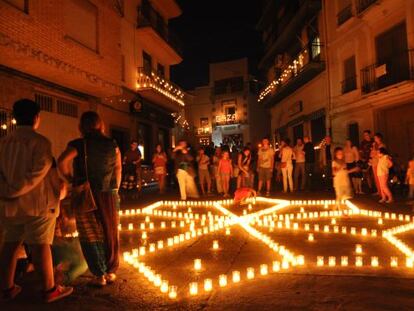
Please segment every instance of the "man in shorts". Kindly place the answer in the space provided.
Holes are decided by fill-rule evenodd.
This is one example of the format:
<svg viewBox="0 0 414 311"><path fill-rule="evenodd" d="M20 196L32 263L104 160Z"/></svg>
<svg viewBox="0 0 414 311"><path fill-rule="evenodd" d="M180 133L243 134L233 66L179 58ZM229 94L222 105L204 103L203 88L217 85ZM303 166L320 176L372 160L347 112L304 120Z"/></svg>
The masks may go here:
<svg viewBox="0 0 414 311"><path fill-rule="evenodd" d="M55 285L51 249L51 245L53 241L57 210L48 208L49 197L48 186L45 178L52 165L51 145L48 139L36 132L40 122L40 109L38 104L28 99L23 99L16 102L13 107L13 115L18 126L14 132L0 140L0 226L4 240L0 253L0 284L2 292L0 299L5 301L14 299L21 292L21 287L14 283L15 272L18 252L24 241L31 250L35 270L41 273L43 284L43 298L45 302L52 302L72 294L73 288Z"/></svg>
<svg viewBox="0 0 414 311"><path fill-rule="evenodd" d="M261 189L262 191L263 184L266 184L266 196L270 196L271 181L273 172L274 162L274 150L270 146L269 139L265 138L262 140L262 144L258 152L258 160L257 164L258 178L258 192L260 195Z"/></svg>

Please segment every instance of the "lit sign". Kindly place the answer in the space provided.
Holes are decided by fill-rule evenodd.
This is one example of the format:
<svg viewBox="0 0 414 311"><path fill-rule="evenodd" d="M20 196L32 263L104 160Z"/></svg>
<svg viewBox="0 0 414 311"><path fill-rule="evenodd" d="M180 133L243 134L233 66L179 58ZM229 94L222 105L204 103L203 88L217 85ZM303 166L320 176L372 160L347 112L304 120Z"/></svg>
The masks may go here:
<svg viewBox="0 0 414 311"><path fill-rule="evenodd" d="M216 123L231 123L236 121L236 115L234 114L229 114L225 115L220 115L216 116Z"/></svg>

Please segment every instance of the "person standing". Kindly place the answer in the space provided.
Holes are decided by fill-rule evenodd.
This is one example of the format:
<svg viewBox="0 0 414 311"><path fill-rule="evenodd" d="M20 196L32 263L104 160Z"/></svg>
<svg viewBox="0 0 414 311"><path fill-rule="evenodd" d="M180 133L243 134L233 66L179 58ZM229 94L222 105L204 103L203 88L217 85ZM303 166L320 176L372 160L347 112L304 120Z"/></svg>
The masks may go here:
<svg viewBox="0 0 414 311"><path fill-rule="evenodd" d="M414 199L414 159L413 159L408 162L408 169L407 169L405 181L409 188L408 197L410 200Z"/></svg>
<svg viewBox="0 0 414 311"><path fill-rule="evenodd" d="M353 189L356 195L357 194L363 194L361 187L362 180L361 179L362 177L360 172L359 171L359 167L357 168L357 164L359 160L359 152L356 146L353 145L350 139L347 139L345 143L345 147L343 149L344 157L346 165L348 170L354 170L352 171L354 172L349 174L352 182ZM355 170L356 167L357 169Z"/></svg>
<svg viewBox="0 0 414 311"><path fill-rule="evenodd" d="M388 154L388 152L384 147L380 147L378 150L377 176L380 188L379 189L381 197L380 203L393 203L393 197L391 192L388 186L388 182L389 170L392 166L392 162Z"/></svg>
<svg viewBox="0 0 414 311"><path fill-rule="evenodd" d="M22 99L14 103L13 114L17 124L16 130L0 140L0 223L3 233L4 242L0 254L0 273L1 299L5 301L14 299L21 291L21 287L15 284L15 275L18 251L24 241L30 246L35 270L40 273L42 278L43 298L45 302L52 302L67 296L73 292L73 288L56 285L54 279L53 264L51 250L51 245L53 241L57 214L56 206L51 207L48 203L56 199L49 196L46 177L52 166L53 161L50 141L36 132L40 123L40 106L30 99Z"/></svg>
<svg viewBox="0 0 414 311"><path fill-rule="evenodd" d="M168 161L166 153L163 150L161 144L157 144L153 157L152 161L154 169L154 174L158 181L160 193L163 194L165 191L165 182L167 171L167 161Z"/></svg>
<svg viewBox="0 0 414 311"><path fill-rule="evenodd" d="M264 183L266 185L266 196L270 196L271 182L274 164L274 150L270 146L269 139L265 138L262 141L262 145L258 152L257 170L258 172L258 191L259 195L262 189Z"/></svg>
<svg viewBox="0 0 414 311"><path fill-rule="evenodd" d="M293 165L292 161L294 158L294 154L293 150L290 146L290 141L287 137L286 139L281 141L281 150L280 154L281 162L281 166L283 178L283 190L286 194L287 193L289 189L292 193L294 190L294 186L292 176L293 169Z"/></svg>
<svg viewBox="0 0 414 311"><path fill-rule="evenodd" d="M124 172L124 177L125 189L132 190L136 188L140 191L141 189L141 168L142 156L140 151L138 148L138 144L136 141L132 141L130 145L130 150L126 151L123 158Z"/></svg>
<svg viewBox="0 0 414 311"><path fill-rule="evenodd" d="M325 181L325 190L331 190L332 188L332 163L334 147L332 143L332 140L330 136L326 136L323 144L320 150L320 166L323 174L322 178L323 177Z"/></svg>
<svg viewBox="0 0 414 311"><path fill-rule="evenodd" d="M373 194L381 196L381 187L380 182L378 176L378 165L380 156L379 151L380 148L386 148L386 146L383 142L383 137L381 133L376 133L374 136L374 142L372 146L371 153L371 164L377 191L378 192Z"/></svg>
<svg viewBox="0 0 414 311"><path fill-rule="evenodd" d="M97 206L96 210L88 211L81 210L80 206L71 206L74 210L81 248L90 271L95 277L91 284L100 287L116 281L116 272L119 266L119 235L118 231L120 202L118 192L121 181L122 169L121 154L115 141L104 134L104 123L98 114L92 110L82 113L79 126L82 137L69 142L67 147L58 160L60 172L73 187L79 187L88 182Z"/></svg>
<svg viewBox="0 0 414 311"><path fill-rule="evenodd" d="M207 195L206 194L210 195L211 193L211 181L209 169L210 158L205 153L205 149L201 148L200 147L199 154L196 159L198 164L198 174L201 190L203 195ZM206 184L207 186L207 192L206 189Z"/></svg>
<svg viewBox="0 0 414 311"><path fill-rule="evenodd" d="M212 174L210 175L214 176L216 187L217 194L219 194L219 195L223 193L223 190L221 178L218 169L219 161L220 161L222 154L222 148L220 147L216 147L214 156L213 157Z"/></svg>
<svg viewBox="0 0 414 311"><path fill-rule="evenodd" d="M308 136L305 136L304 138L305 166L305 171L306 179L305 177L306 185L306 190L312 190L312 182L314 173L315 163L315 149L313 144Z"/></svg>
<svg viewBox="0 0 414 311"><path fill-rule="evenodd" d="M362 165L363 169L362 172L364 180L366 180L369 191L373 192L372 191L373 187L373 176L372 167L369 165L371 156L371 150L374 142L371 136L371 131L369 130L365 130L363 134L363 139L361 143L360 144L360 160L362 161Z"/></svg>
<svg viewBox="0 0 414 311"><path fill-rule="evenodd" d="M219 162L218 169L222 183L223 190L224 194L224 197L227 198L229 197L230 179L233 174L233 169L232 160L231 160L229 151L224 151L222 155L222 157Z"/></svg>
<svg viewBox="0 0 414 311"><path fill-rule="evenodd" d="M190 153L186 140L181 140L178 144L173 151L173 155L176 165L176 176L178 181L180 192L181 200L187 200L187 197L198 198L198 193L196 185L194 180L195 174L192 162L193 162L193 157Z"/></svg>
<svg viewBox="0 0 414 311"><path fill-rule="evenodd" d="M298 138L297 141L296 145L293 149L294 155L294 157L296 160L294 172L294 184L296 188L297 192L299 190L303 191L305 189L306 179L307 177L305 171L305 153L304 146L303 142L301 138ZM301 178L301 182L299 187L299 177Z"/></svg>
<svg viewBox="0 0 414 311"><path fill-rule="evenodd" d="M344 153L342 147L336 147L333 154L334 155L332 163L333 181L333 186L335 190L337 206L338 207L343 200L347 200L352 198L352 189L349 176L349 173L352 173L356 169L348 170L344 159Z"/></svg>
<svg viewBox="0 0 414 311"><path fill-rule="evenodd" d="M241 188L242 187L251 187L250 180L251 182L250 174L251 174L250 170L251 160L251 152L249 148L248 147L244 147L242 152L238 154L237 164L238 162L239 173L237 177L237 189Z"/></svg>

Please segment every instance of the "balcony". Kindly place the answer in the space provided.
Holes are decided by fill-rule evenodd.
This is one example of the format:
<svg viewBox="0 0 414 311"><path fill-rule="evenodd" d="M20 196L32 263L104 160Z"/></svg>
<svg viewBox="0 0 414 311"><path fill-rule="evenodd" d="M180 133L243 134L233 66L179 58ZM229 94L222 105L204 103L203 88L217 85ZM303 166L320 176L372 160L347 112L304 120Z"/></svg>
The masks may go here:
<svg viewBox="0 0 414 311"><path fill-rule="evenodd" d="M168 25L157 11L149 5L138 7L137 30L139 35L142 36L143 41L146 41L150 43L154 46L158 46L160 51L163 51L168 59L171 65L180 63L182 60L182 45L179 39L175 33L169 29Z"/></svg>
<svg viewBox="0 0 414 311"><path fill-rule="evenodd" d="M342 81L341 84L342 94L345 94L350 92L356 89L357 87L357 78L356 76L352 76Z"/></svg>
<svg viewBox="0 0 414 311"><path fill-rule="evenodd" d="M294 59L283 67L279 76L268 84L266 88L259 94L258 102L263 102L267 106L273 106L291 94L310 81L325 70L325 63L322 56L322 45L317 40L313 40L317 42L312 44L308 44Z"/></svg>
<svg viewBox="0 0 414 311"><path fill-rule="evenodd" d="M337 15L337 25L339 26L343 24L351 18L353 17L352 4L353 3L351 3L340 11Z"/></svg>
<svg viewBox="0 0 414 311"><path fill-rule="evenodd" d="M137 92L144 98L148 100L165 108L170 111L177 111L180 106L184 106L184 93L182 89L170 81L165 78L158 76L154 70L150 70L143 67L138 67Z"/></svg>
<svg viewBox="0 0 414 311"><path fill-rule="evenodd" d="M322 7L321 0L302 0L298 9L293 16L285 16L276 22L278 26L268 37L265 44L266 46L266 52L259 64L259 68L265 68L271 64L276 54L283 52L301 30L308 20L320 11Z"/></svg>
<svg viewBox="0 0 414 311"><path fill-rule="evenodd" d="M356 8L357 14L361 14L366 10L372 5L378 2L378 0L357 0L356 4Z"/></svg>
<svg viewBox="0 0 414 311"><path fill-rule="evenodd" d="M404 81L414 80L414 50L407 50L401 54L392 57L379 63L374 64L366 67L361 70L361 77L362 93L367 94Z"/></svg>

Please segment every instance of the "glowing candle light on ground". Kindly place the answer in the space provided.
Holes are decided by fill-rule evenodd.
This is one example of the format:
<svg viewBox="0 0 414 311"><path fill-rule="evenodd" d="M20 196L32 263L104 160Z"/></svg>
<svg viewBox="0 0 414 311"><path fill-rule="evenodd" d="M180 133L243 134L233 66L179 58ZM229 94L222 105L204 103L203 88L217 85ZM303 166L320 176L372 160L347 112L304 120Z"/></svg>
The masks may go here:
<svg viewBox="0 0 414 311"><path fill-rule="evenodd" d="M143 231L145 232L142 232L141 238L145 240L146 238L147 240L148 235L147 237L147 232Z"/></svg>
<svg viewBox="0 0 414 311"><path fill-rule="evenodd" d="M232 274L232 279L233 283L237 283L240 282L240 272L238 271L233 271Z"/></svg>
<svg viewBox="0 0 414 311"><path fill-rule="evenodd" d="M228 235L230 235L231 232L230 228L226 228L225 234Z"/></svg>
<svg viewBox="0 0 414 311"><path fill-rule="evenodd" d="M176 299L177 297L177 286L171 286L169 287L169 291L168 295L170 299Z"/></svg>
<svg viewBox="0 0 414 311"><path fill-rule="evenodd" d="M297 265L302 266L305 264L305 259L304 255L298 255L296 258Z"/></svg>
<svg viewBox="0 0 414 311"><path fill-rule="evenodd" d="M348 266L348 256L341 256L341 266L345 267Z"/></svg>
<svg viewBox="0 0 414 311"><path fill-rule="evenodd" d="M212 279L205 279L204 282L204 291L208 292L212 290Z"/></svg>
<svg viewBox="0 0 414 311"><path fill-rule="evenodd" d="M379 261L377 256L372 256L371 259L371 266L374 267L378 267L379 265Z"/></svg>
<svg viewBox="0 0 414 311"><path fill-rule="evenodd" d="M227 286L227 275L223 274L222 273L219 277L219 285L220 287L224 287Z"/></svg>
<svg viewBox="0 0 414 311"><path fill-rule="evenodd" d="M314 241L314 234L313 233L309 233L308 236L308 241Z"/></svg>
<svg viewBox="0 0 414 311"><path fill-rule="evenodd" d="M355 259L355 266L360 267L362 267L363 264L363 260L362 256L356 256Z"/></svg>
<svg viewBox="0 0 414 311"><path fill-rule="evenodd" d="M191 282L189 285L189 291L190 295L194 296L198 294L198 283L196 282Z"/></svg>
<svg viewBox="0 0 414 311"><path fill-rule="evenodd" d="M277 272L280 271L280 262L278 261L273 261L272 266L272 268L273 272Z"/></svg>
<svg viewBox="0 0 414 311"><path fill-rule="evenodd" d="M398 257L394 256L393 255L390 259L390 266L393 267L398 267Z"/></svg>
<svg viewBox="0 0 414 311"><path fill-rule="evenodd" d="M250 267L248 268L247 269L247 279L253 279L255 276L254 268Z"/></svg>
<svg viewBox="0 0 414 311"><path fill-rule="evenodd" d="M267 275L268 273L268 265L266 264L261 264L260 267L260 274L263 275Z"/></svg>
<svg viewBox="0 0 414 311"><path fill-rule="evenodd" d="M332 267L336 266L336 257L334 256L329 256L328 260L328 264L331 268Z"/></svg>
<svg viewBox="0 0 414 311"><path fill-rule="evenodd" d="M129 223L128 226L128 230L131 231L135 228L134 227L133 223Z"/></svg>
<svg viewBox="0 0 414 311"><path fill-rule="evenodd" d="M160 289L162 293L167 293L169 289L168 282L167 280L162 280Z"/></svg>
<svg viewBox="0 0 414 311"><path fill-rule="evenodd" d="M406 267L409 268L413 268L414 266L414 258L410 257L407 257L406 260Z"/></svg>
<svg viewBox="0 0 414 311"><path fill-rule="evenodd" d="M355 248L355 252L358 254L361 254L362 252L362 245L360 244L356 244Z"/></svg>
<svg viewBox="0 0 414 311"><path fill-rule="evenodd" d="M219 249L219 245L218 240L214 240L213 243L213 248L214 250L218 250Z"/></svg>
<svg viewBox="0 0 414 311"><path fill-rule="evenodd" d="M324 257L322 256L317 256L317 266L323 266L324 264Z"/></svg>
<svg viewBox="0 0 414 311"><path fill-rule="evenodd" d="M197 271L201 270L202 265L201 263L201 259L194 259L194 269Z"/></svg>

